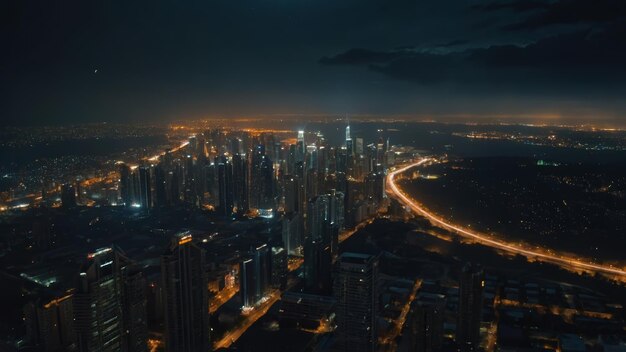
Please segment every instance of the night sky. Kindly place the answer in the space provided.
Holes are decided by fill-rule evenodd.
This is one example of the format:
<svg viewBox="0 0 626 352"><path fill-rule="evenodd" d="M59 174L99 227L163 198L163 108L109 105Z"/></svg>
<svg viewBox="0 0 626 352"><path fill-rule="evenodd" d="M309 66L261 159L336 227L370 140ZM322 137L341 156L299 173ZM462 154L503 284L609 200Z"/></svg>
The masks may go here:
<svg viewBox="0 0 626 352"><path fill-rule="evenodd" d="M335 115L412 116L419 118L481 117L485 116L578 119L588 122L605 121L626 125L626 0L489 1L327 0L109 1L61 0L39 1L9 0L0 2L0 114L4 124L51 124L106 121L153 121L192 118L331 114Z"/></svg>

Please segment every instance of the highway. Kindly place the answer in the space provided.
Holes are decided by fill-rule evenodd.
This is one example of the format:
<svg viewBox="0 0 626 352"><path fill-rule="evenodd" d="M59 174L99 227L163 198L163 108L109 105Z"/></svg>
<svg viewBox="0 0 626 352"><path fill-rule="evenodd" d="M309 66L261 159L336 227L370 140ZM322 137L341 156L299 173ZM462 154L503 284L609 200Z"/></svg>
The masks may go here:
<svg viewBox="0 0 626 352"><path fill-rule="evenodd" d="M431 212L426 208L415 200L411 198L401 190L395 182L396 176L401 174L410 169L421 166L429 162L435 161L431 158L422 158L416 162L399 168L389 173L387 177L387 192L389 196L394 198L409 208L416 214L424 217L430 220L433 225L443 228L464 238L472 240L483 245L487 246L513 254L525 256L527 259L546 262L558 265L563 268L575 271L585 271L593 273L598 273L610 276L622 282L626 282L626 270L609 265L596 264L588 260L581 260L558 254L555 250L546 252L524 248L518 245L512 244L507 242L503 239L496 239L484 234L462 227L447 220Z"/></svg>
<svg viewBox="0 0 626 352"><path fill-rule="evenodd" d="M244 317L243 321L235 328L225 333L225 335L219 340L215 342L214 349L224 348L228 348L235 342L259 319L266 314L273 304L277 302L280 299L281 295L280 291L276 290L268 294L268 299L257 307L256 307Z"/></svg>

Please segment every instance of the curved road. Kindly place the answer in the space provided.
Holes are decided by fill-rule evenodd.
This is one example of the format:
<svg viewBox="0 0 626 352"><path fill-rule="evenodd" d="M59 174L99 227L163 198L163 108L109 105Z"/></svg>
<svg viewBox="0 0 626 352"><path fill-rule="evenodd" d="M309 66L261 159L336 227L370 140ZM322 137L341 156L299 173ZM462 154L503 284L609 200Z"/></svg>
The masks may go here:
<svg viewBox="0 0 626 352"><path fill-rule="evenodd" d="M574 269L583 270L596 273L607 274L615 277L621 281L626 281L626 270L607 265L596 264L554 254L540 252L523 248L506 242L502 239L494 239L480 233L469 230L454 224L432 213L414 200L408 197L395 183L395 177L400 174L412 168L420 166L435 159L423 158L416 162L389 173L387 177L387 193L401 202L417 214L423 216L428 219L434 224L440 227L455 233L460 236L474 240L480 244L515 254L519 254L528 258L556 264L567 269Z"/></svg>

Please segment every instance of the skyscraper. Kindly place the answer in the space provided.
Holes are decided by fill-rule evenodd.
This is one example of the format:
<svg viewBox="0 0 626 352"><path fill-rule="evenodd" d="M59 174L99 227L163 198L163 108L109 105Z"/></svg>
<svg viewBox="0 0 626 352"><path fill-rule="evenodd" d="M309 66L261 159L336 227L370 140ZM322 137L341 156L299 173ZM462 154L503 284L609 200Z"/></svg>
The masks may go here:
<svg viewBox="0 0 626 352"><path fill-rule="evenodd" d="M248 307L253 307L259 300L265 296L270 288L271 282L271 271L272 265L270 248L265 244L251 248L250 257L243 260L240 264L240 293L243 306Z"/></svg>
<svg viewBox="0 0 626 352"><path fill-rule="evenodd" d="M144 210L149 209L152 205L152 196L151 173L151 168L148 166L143 166L139 168L139 203Z"/></svg>
<svg viewBox="0 0 626 352"><path fill-rule="evenodd" d="M377 283L378 277L378 258L371 255L345 252L338 258L333 285L333 291L337 301L336 317L337 325L336 334L337 338L336 345L338 351L375 351L377 347L377 321L378 299Z"/></svg>
<svg viewBox="0 0 626 352"><path fill-rule="evenodd" d="M482 269L467 263L462 269L460 276L459 307L456 336L456 341L460 348L468 350L478 349L480 342L480 327L482 315L484 279L484 273Z"/></svg>
<svg viewBox="0 0 626 352"><path fill-rule="evenodd" d="M63 184L61 187L61 203L62 207L68 209L76 207L77 203L76 198L76 190L75 188L72 184L68 183L67 184Z"/></svg>
<svg viewBox="0 0 626 352"><path fill-rule="evenodd" d="M89 254L79 276L78 285L73 297L74 305L74 324L77 335L79 351L146 351L147 327L145 284L142 274L134 264L119 251L110 247L106 247Z"/></svg>
<svg viewBox="0 0 626 352"><path fill-rule="evenodd" d="M287 283L288 261L287 251L282 247L271 247L271 286L275 288L279 288L284 289Z"/></svg>
<svg viewBox="0 0 626 352"><path fill-rule="evenodd" d="M441 348L443 340L443 329L445 309L445 296L440 294L426 293L421 293L413 303L411 309L411 317L409 323L409 329L410 351L421 352L430 352L437 351Z"/></svg>
<svg viewBox="0 0 626 352"><path fill-rule="evenodd" d="M79 351L83 352L92 351L108 352L121 351L123 347L122 338L123 329L121 280L119 271L120 261L117 253L111 248L101 248L87 256L87 260L81 270L74 298L75 327L78 341Z"/></svg>
<svg viewBox="0 0 626 352"><path fill-rule="evenodd" d="M71 293L65 293L61 295L51 295L46 293L26 305L24 309L27 332L27 340L35 345L41 346L43 351L50 352L70 349L76 343L76 337L74 328L73 309L73 297Z"/></svg>
<svg viewBox="0 0 626 352"><path fill-rule="evenodd" d="M158 206L162 207L167 205L167 189L166 174L165 169L163 163L160 163L155 166L154 170L155 186L155 201L154 203Z"/></svg>
<svg viewBox="0 0 626 352"><path fill-rule="evenodd" d="M234 204L233 199L234 186L233 181L233 166L224 155L217 158L218 187L219 199L219 204L217 210L220 215L228 216L232 214Z"/></svg>
<svg viewBox="0 0 626 352"><path fill-rule="evenodd" d="M250 207L261 210L270 210L274 208L273 179L274 175L272 162L265 152L265 147L261 144L256 146L251 156L249 179L250 193L249 191Z"/></svg>
<svg viewBox="0 0 626 352"><path fill-rule="evenodd" d="M119 165L120 178L119 183L120 196L122 203L126 206L131 206L132 202L132 180L131 171L130 167L126 164L123 163Z"/></svg>
<svg viewBox="0 0 626 352"><path fill-rule="evenodd" d="M248 171L245 154L235 153L232 158L233 190L233 201L238 213L242 214L247 212L249 207L248 196Z"/></svg>
<svg viewBox="0 0 626 352"><path fill-rule="evenodd" d="M210 348L209 327L209 317L207 279L204 250L193 243L191 234L183 233L174 237L171 244L162 257L161 268L164 299L165 325L165 341L166 351L206 351Z"/></svg>
<svg viewBox="0 0 626 352"><path fill-rule="evenodd" d="M147 308L146 281L138 266L129 264L121 266L122 303L123 328L122 341L124 351L133 352L138 352L147 351L147 340L148 336L147 323Z"/></svg>

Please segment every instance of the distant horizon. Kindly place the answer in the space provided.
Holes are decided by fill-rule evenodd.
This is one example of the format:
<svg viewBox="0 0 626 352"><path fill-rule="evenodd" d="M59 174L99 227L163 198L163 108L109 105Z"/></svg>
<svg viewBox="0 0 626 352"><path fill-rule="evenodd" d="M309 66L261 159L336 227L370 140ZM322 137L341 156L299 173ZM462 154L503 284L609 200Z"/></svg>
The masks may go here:
<svg viewBox="0 0 626 352"><path fill-rule="evenodd" d="M476 125L524 125L542 127L555 127L611 129L621 130L626 129L626 122L615 118L564 117L557 114L519 115L500 114L496 115L480 114L465 114L434 116L403 114L354 114L346 115L330 114L267 114L227 116L216 116L197 118L177 118L153 120L141 119L122 121L115 120L89 121L82 122L76 121L42 123L6 123L3 127L16 128L57 127L74 126L83 126L107 124L116 125L161 125L184 124L204 122L217 123L247 123L270 124L278 122L293 122L300 120L309 123L326 123L343 121L361 123L371 122L386 123L430 123Z"/></svg>

